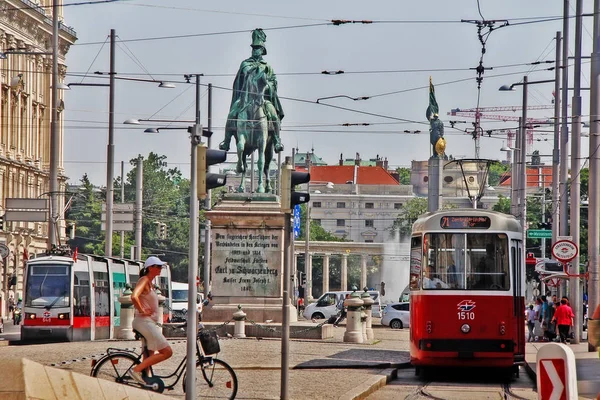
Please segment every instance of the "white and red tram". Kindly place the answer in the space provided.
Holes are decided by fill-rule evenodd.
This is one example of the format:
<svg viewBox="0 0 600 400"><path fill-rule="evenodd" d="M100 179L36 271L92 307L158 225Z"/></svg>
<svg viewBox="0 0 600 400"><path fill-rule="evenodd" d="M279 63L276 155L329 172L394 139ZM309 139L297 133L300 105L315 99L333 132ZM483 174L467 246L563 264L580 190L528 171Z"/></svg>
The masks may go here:
<svg viewBox="0 0 600 400"><path fill-rule="evenodd" d="M25 268L23 314L24 318L21 327L21 341L82 341L114 338L120 324L120 312L121 306L119 299L128 283L133 287L138 281L143 262L95 255L78 254L75 260L68 249L54 254L36 256L28 261ZM171 304L170 268L164 268L154 282L159 288L167 306ZM169 307L164 307L163 322L169 320Z"/></svg>
<svg viewBox="0 0 600 400"><path fill-rule="evenodd" d="M525 265L521 227L516 218L510 215L479 209L451 209L424 214L414 223L411 240L410 285L410 357L418 375L426 367L490 367L513 368L518 374L518 365L524 362L525 346L524 296L525 292Z"/></svg>

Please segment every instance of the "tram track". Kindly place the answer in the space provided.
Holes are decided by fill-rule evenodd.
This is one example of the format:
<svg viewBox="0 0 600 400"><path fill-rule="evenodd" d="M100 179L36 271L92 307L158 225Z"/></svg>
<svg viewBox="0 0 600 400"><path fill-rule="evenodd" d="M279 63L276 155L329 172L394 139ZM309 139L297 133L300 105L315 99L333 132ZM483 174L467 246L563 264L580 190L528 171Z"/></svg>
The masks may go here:
<svg viewBox="0 0 600 400"><path fill-rule="evenodd" d="M446 388L449 388L447 381L437 381L434 380L430 381L422 382L402 399L407 400L420 400L424 399L439 400L449 400L456 399L456 397L440 397L439 394L432 393L442 391ZM498 394L502 400L529 400L529 398L520 396L514 393L510 381L499 384ZM490 393L490 389L494 387L498 388L498 382L490 386L482 388L482 392ZM477 389L471 388L470 392L473 394L477 394Z"/></svg>

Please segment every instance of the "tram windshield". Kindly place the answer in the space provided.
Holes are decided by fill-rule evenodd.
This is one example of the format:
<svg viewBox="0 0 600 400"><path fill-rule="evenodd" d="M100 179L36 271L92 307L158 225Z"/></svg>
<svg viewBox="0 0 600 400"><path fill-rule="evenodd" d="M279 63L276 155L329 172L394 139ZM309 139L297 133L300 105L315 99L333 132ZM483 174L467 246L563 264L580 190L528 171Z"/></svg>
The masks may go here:
<svg viewBox="0 0 600 400"><path fill-rule="evenodd" d="M27 284L25 290L25 306L42 308L51 307L63 307L70 306L70 267L67 265L52 265L46 264L44 265L33 265L28 268Z"/></svg>
<svg viewBox="0 0 600 400"><path fill-rule="evenodd" d="M423 249L422 270L420 274L420 288L427 290L510 290L508 239L507 234L497 233L431 233L424 236Z"/></svg>

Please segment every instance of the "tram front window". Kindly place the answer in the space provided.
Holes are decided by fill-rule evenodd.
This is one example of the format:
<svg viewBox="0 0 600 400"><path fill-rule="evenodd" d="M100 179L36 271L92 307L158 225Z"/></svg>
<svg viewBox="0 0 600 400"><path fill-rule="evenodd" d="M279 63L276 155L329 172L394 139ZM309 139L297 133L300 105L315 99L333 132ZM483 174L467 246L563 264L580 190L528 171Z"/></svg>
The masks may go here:
<svg viewBox="0 0 600 400"><path fill-rule="evenodd" d="M490 233L445 233L441 234L426 234L424 244L424 266L421 280L423 289L430 290L509 290L509 273L508 238L506 234Z"/></svg>
<svg viewBox="0 0 600 400"><path fill-rule="evenodd" d="M42 266L32 266L28 269L27 284L25 291L25 306L43 308L50 307L61 307L70 306L70 282L69 267L62 265L44 265Z"/></svg>

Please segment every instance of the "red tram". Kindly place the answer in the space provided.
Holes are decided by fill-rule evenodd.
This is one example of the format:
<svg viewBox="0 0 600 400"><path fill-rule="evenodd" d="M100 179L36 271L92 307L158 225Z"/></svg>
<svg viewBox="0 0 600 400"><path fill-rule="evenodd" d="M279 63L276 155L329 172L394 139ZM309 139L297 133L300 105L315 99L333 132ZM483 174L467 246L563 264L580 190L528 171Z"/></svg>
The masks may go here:
<svg viewBox="0 0 600 400"><path fill-rule="evenodd" d="M411 240L410 285L410 355L417 374L429 367L489 367L512 368L518 375L518 365L524 363L525 349L524 293L525 289L525 263L521 227L516 218L510 215L480 209L453 209L424 214L414 223Z"/></svg>

